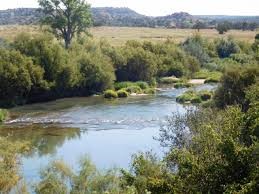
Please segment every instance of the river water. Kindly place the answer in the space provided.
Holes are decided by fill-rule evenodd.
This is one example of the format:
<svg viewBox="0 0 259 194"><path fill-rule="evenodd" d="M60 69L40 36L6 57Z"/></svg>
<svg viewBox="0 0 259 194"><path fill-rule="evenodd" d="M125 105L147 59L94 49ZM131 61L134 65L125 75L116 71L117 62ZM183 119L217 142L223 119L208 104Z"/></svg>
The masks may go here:
<svg viewBox="0 0 259 194"><path fill-rule="evenodd" d="M47 165L51 161L58 159L62 159L68 164L76 168L78 160L85 155L89 156L99 169L104 169L114 167L119 167L128 168L133 154L140 152L152 151L162 158L164 151L154 137L158 137L160 127L165 121L166 117L173 113L178 112L182 114L186 111L186 107L176 102L175 98L187 89L181 89L165 88L153 96L138 96L125 99L107 100L100 96L81 98L64 99L45 103L29 105L18 107L11 110L21 116L13 120L7 122L0 131L1 136L9 136L14 141L28 141L32 144L33 148L32 152L27 155L22 157L22 172L26 180L31 182L39 180L39 171ZM195 90L212 89L216 87L212 85L201 85L194 88Z"/></svg>

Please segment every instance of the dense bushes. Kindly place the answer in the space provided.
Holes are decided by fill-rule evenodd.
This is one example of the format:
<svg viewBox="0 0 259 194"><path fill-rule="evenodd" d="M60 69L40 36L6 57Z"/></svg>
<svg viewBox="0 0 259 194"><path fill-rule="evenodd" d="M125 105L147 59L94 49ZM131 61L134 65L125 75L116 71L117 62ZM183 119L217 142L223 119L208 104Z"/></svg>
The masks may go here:
<svg viewBox="0 0 259 194"><path fill-rule="evenodd" d="M217 90L214 97L216 105L221 108L231 105L235 105L238 104L244 106L246 106L245 97L246 88L256 83L257 78L258 80L259 72L258 67L249 67L251 68L239 69L240 68L231 69L227 70L225 74L224 74L222 78L221 85Z"/></svg>
<svg viewBox="0 0 259 194"><path fill-rule="evenodd" d="M221 75L226 69L236 67L245 67L249 65L258 65L259 59L259 53L257 47L257 41L252 45L247 43L237 42L231 39L222 39L214 41L209 41L197 35L189 38L183 43L177 44L170 40L160 43L129 41L124 45L120 47L114 47L104 40L96 41L93 39L85 37L81 37L72 43L69 49L63 49L62 44L51 35L46 33L37 35L21 34L14 39L10 44L6 43L0 47L0 81L5 84L0 86L0 106L10 106L34 102L50 100L63 97L84 96L103 93L105 90L114 88L117 90L124 88L124 90L130 93L148 93L154 91L148 90L148 85L155 85L157 79L162 83L174 83L177 88L190 86L187 82L183 82L178 80L193 78L202 78L206 79L206 83L219 82ZM139 82L134 87L128 81ZM121 81L126 81L120 84Z"/></svg>

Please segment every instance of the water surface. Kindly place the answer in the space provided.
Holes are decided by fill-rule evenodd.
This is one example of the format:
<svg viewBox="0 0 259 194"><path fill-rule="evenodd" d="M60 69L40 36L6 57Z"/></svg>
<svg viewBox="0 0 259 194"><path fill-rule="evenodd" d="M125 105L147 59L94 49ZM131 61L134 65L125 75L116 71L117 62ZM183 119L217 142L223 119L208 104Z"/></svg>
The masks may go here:
<svg viewBox="0 0 259 194"><path fill-rule="evenodd" d="M159 136L159 129L165 120L166 116L170 116L172 112L184 113L186 110L184 106L175 102L176 97L187 89L181 89L165 88L153 96L148 96L130 97L126 99L107 100L100 96L81 98L64 99L45 103L22 106L12 109L12 111L18 113L19 117L9 121L4 125L0 131L0 135L5 136L9 135L13 141L20 140L30 141L34 148L31 154L22 157L22 170L26 180L34 181L38 179L39 170L46 166L51 161L57 159L62 159L73 167L77 167L77 162L83 155L88 155L97 166L102 169L109 168L114 166L119 167L128 168L132 155L138 152L153 151L162 157L163 151L159 144L154 138ZM216 86L206 85L195 87L196 90L207 89L212 89Z"/></svg>

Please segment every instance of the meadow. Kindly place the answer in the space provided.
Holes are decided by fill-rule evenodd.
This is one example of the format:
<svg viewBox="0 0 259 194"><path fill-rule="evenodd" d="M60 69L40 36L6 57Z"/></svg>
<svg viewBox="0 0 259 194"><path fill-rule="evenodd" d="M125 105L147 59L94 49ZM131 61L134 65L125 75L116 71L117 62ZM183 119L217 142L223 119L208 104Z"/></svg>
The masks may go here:
<svg viewBox="0 0 259 194"><path fill-rule="evenodd" d="M126 41L131 40L146 41L144 40L155 42L164 41L168 38L176 42L180 42L185 40L186 38L194 35L199 33L202 37L212 39L231 36L236 40L243 41L247 41L251 43L254 41L254 38L258 31L251 31L231 30L223 35L219 35L215 29L206 29L198 31L193 29L177 29L155 28L133 27L94 27L90 29L90 34L92 34L94 38L98 39L103 38L109 41L113 46L119 46L123 45ZM9 25L10 26L0 26L0 37L9 40L13 40L19 33L24 32L32 34L37 34L40 30L40 26L16 26L18 25L13 26Z"/></svg>

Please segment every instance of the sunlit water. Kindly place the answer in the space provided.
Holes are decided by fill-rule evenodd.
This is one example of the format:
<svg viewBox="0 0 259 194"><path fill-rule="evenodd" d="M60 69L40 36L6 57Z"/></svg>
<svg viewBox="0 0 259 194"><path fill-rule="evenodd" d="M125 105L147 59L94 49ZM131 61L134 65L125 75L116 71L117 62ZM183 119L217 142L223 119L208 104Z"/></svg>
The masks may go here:
<svg viewBox="0 0 259 194"><path fill-rule="evenodd" d="M160 126L165 122L165 118L175 112L183 113L187 110L183 105L176 103L175 98L187 89L179 89L165 88L153 96L147 96L131 97L126 99L106 100L101 97L75 98L59 100L47 103L37 104L20 107L13 109L14 112L18 112L21 116L16 119L8 121L0 132L0 135L5 136L10 135L13 141L20 140L30 141L34 148L33 152L23 157L22 162L22 171L24 176L27 181L34 181L38 179L40 169L44 168L50 161L57 159L62 159L71 166L77 168L77 162L81 157L86 155L90 157L97 167L103 169L113 167L119 167L128 168L133 154L152 150L153 152L162 157L164 151L154 137L158 137ZM212 89L216 86L206 85L196 87L197 90L206 89Z"/></svg>

